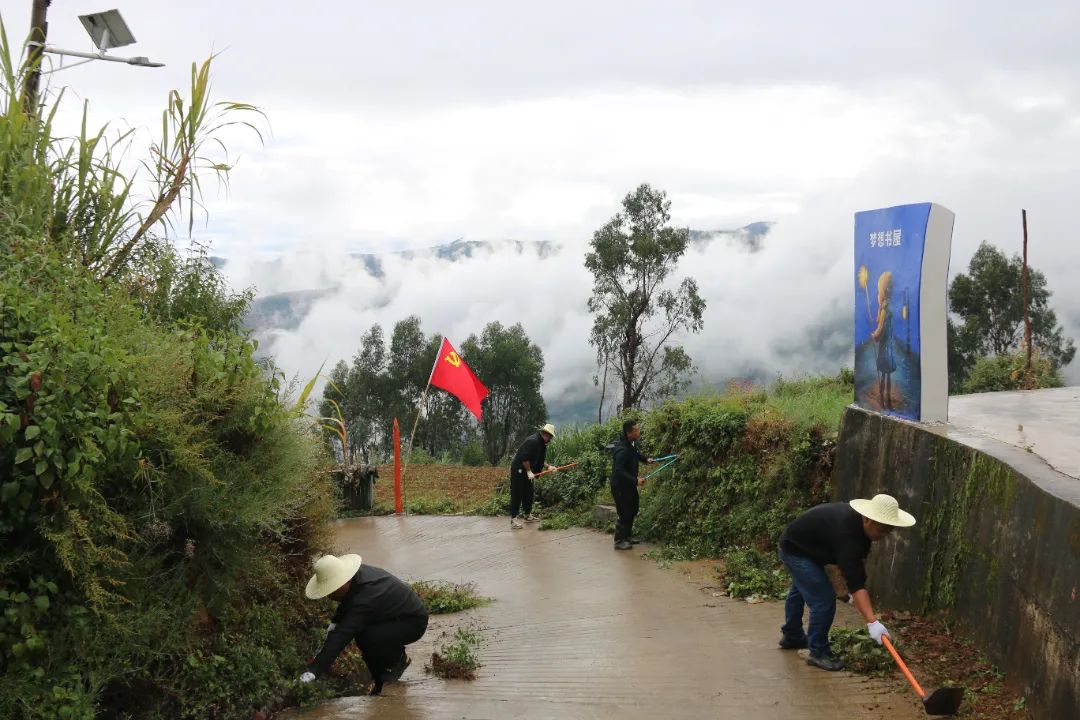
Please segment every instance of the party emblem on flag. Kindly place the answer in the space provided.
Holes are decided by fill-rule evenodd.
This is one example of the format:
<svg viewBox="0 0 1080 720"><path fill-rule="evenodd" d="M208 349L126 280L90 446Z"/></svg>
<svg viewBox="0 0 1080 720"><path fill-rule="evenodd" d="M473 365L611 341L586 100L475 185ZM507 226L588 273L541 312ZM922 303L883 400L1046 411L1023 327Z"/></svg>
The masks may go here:
<svg viewBox="0 0 1080 720"><path fill-rule="evenodd" d="M431 375L430 384L445 390L461 400L479 421L482 415L481 402L488 396L489 392L456 351L447 339L443 338L439 358Z"/></svg>

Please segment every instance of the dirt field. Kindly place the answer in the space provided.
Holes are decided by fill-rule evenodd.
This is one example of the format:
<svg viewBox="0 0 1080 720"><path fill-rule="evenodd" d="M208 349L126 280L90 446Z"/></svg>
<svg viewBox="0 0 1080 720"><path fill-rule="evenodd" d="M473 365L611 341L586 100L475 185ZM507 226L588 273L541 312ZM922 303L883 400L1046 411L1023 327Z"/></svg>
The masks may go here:
<svg viewBox="0 0 1080 720"><path fill-rule="evenodd" d="M506 481L508 473L507 468L500 466L469 467L456 465L420 465L412 464L406 468L404 479L405 504L411 514L493 514L500 506L501 500L496 500L496 492ZM378 468L379 480L376 485L374 514L383 514L394 511L393 465L385 465Z"/></svg>

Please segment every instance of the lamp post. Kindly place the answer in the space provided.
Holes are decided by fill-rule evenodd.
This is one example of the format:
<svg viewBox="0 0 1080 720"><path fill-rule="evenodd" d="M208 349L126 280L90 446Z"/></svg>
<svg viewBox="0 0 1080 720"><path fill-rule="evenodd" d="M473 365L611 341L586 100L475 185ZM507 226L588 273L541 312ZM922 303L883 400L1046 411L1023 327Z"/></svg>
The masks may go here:
<svg viewBox="0 0 1080 720"><path fill-rule="evenodd" d="M30 37L27 43L29 51L28 55L31 66L24 89L24 106L28 112L32 112L36 106L41 71L40 64L43 53L81 58L86 62L102 60L142 67L164 67L163 63L153 62L143 55L129 58L107 55L108 50L133 44L137 41L117 9L79 16L80 21L96 47L96 53L62 49L45 44L47 32L46 12L52 0L34 0Z"/></svg>

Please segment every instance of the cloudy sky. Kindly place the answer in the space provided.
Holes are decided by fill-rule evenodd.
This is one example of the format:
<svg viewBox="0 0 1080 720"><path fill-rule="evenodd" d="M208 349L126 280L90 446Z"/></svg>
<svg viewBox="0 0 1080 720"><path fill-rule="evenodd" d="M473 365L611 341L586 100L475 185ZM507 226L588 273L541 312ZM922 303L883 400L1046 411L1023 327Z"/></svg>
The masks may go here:
<svg viewBox="0 0 1080 720"><path fill-rule="evenodd" d="M963 270L980 240L1019 251L1021 206L1029 211L1032 263L1047 273L1059 315L1072 335L1080 335L1080 254L1072 210L1080 180L1080 4L1070 0L1030 2L679 2L338 2L117 0L139 43L121 50L168 63L158 71L97 62L52 75L51 88L67 87L71 123L82 98L89 98L94 121L117 120L149 140L169 88L185 88L190 62L216 52L215 95L256 104L266 112L271 132L262 146L243 134L227 138L239 159L229 193L209 194L209 221L198 234L229 261L230 276L265 293L331 285L341 288L276 348L284 365L302 373L355 352L358 337L369 324L419 313L427 329L461 339L492 319L522 323L549 357L545 395L554 400L587 392L591 365L584 305L591 283L580 262L590 234L616 211L621 197L642 181L668 191L677 223L700 229L732 228L763 219L778 222L762 253L750 256L722 243L687 258L681 271L696 275L709 302L704 334L686 341L707 382L751 371L794 373L830 369L849 326L852 216L856 210L930 200L956 212L952 272ZM431 263L390 266L385 282L367 279L343 254L429 246L457 239L556 241L564 250L541 262L498 252L461 268ZM75 15L102 9L101 1L58 0L50 10L49 43L84 50L88 41ZM30 0L4 0L0 6L10 36L22 38L28 23ZM265 259L285 256L295 271L266 277Z"/></svg>

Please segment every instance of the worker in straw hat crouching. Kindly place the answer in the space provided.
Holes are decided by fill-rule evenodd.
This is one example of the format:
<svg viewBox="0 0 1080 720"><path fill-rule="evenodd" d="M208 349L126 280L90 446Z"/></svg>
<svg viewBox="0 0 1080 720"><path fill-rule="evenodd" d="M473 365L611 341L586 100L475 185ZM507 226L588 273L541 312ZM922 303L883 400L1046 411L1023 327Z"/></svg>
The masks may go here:
<svg viewBox="0 0 1080 720"><path fill-rule="evenodd" d="M792 584L785 601L785 620L779 645L783 649L809 648L808 665L832 671L843 669L843 663L830 652L829 633L836 612L836 593L825 569L825 565L838 565L850 594L848 599L862 615L872 638L880 645L888 630L876 617L866 587L865 561L873 542L882 540L896 527L911 527L916 521L912 515L900 509L896 500L889 495L879 494L870 500L861 499L823 504L810 509L794 520L784 531L779 541L779 556L791 575ZM803 629L803 606L810 607L808 630Z"/></svg>
<svg viewBox="0 0 1080 720"><path fill-rule="evenodd" d="M355 641L372 676L372 695L381 692L384 683L398 681L411 662L404 647L419 640L428 628L428 613L422 601L409 585L382 569L371 565L364 565L359 555L349 554L338 557L326 554L315 563L315 572L306 586L306 596L311 599L329 598L338 601L338 607L329 626L323 647L300 679L304 684L328 672L335 660L350 642Z"/></svg>
<svg viewBox="0 0 1080 720"><path fill-rule="evenodd" d="M541 519L532 512L534 498L536 474L545 470L551 470L555 467L546 461L547 446L556 435L554 424L549 423L538 429L537 433L529 436L521 445L512 460L510 471L510 504L511 528L515 530L524 528L524 522L537 522Z"/></svg>

